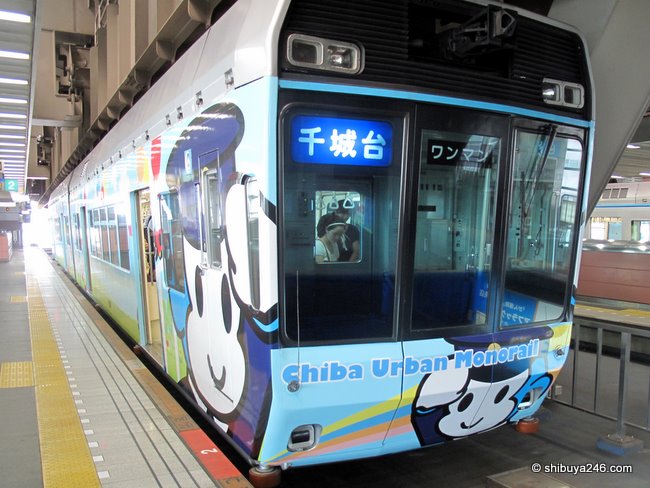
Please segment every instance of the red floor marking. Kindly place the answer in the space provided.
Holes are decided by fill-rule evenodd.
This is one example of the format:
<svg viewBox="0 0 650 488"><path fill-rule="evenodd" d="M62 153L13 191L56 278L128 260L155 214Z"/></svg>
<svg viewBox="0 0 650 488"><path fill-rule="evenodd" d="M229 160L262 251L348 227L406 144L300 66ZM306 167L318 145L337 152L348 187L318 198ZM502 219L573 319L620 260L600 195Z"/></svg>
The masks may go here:
<svg viewBox="0 0 650 488"><path fill-rule="evenodd" d="M195 454L199 460L216 480L243 476L222 452L216 446L201 429L189 430L181 431L180 434Z"/></svg>

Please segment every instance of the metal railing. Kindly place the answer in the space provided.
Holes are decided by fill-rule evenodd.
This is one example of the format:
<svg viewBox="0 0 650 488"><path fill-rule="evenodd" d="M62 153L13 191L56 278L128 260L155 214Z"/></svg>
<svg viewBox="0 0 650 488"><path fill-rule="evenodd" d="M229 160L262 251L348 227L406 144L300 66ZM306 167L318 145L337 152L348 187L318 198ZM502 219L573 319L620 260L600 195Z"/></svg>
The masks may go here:
<svg viewBox="0 0 650 488"><path fill-rule="evenodd" d="M604 320L575 316L574 322L570 355L551 395L552 399L563 404L616 421L616 433L611 435L622 438L626 437L626 427L631 426L650 432L650 328L615 323ZM633 403L635 421L630 420L630 403ZM570 389L570 394L567 400L566 395L565 389ZM618 375L615 374L615 363L618 363ZM612 400L615 395L615 405Z"/></svg>

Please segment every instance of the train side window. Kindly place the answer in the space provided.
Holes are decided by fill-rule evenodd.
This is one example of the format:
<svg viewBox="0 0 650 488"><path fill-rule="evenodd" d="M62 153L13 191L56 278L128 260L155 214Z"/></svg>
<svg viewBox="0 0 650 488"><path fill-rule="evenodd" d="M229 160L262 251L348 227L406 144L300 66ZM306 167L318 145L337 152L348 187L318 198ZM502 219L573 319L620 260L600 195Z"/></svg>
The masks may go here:
<svg viewBox="0 0 650 488"><path fill-rule="evenodd" d="M282 181L282 212L284 280L284 329L288 340L302 344L363 342L392 339L397 334L393 316L397 259L402 151L404 116L369 116L361 109L354 113L341 110L326 113L296 110L283 119L285 142ZM339 205L349 211L349 221L359 229L359 254L346 262L341 262L331 254L329 260L314 255L322 217L333 214Z"/></svg>
<svg viewBox="0 0 650 488"><path fill-rule="evenodd" d="M74 212L73 217L73 236L74 248L77 250L81 250L81 238L79 222L79 214Z"/></svg>
<svg viewBox="0 0 650 488"><path fill-rule="evenodd" d="M515 142L514 179L509 221L506 262L505 291L501 316L501 327L507 327L557 319L562 316L571 270L571 264L568 259L577 229L578 219L578 190L580 182L583 147L578 139L558 134L557 128L542 127L537 131L522 128L516 131Z"/></svg>
<svg viewBox="0 0 650 488"><path fill-rule="evenodd" d="M98 209L93 210L89 211L89 223L88 221L89 229L90 253L93 257L98 257L99 253L99 222Z"/></svg>
<svg viewBox="0 0 650 488"><path fill-rule="evenodd" d="M224 236L219 174L217 170L211 170L204 175L204 183L206 191L207 228L208 256L211 268L221 268L222 264L222 259L221 246Z"/></svg>
<svg viewBox="0 0 650 488"><path fill-rule="evenodd" d="M102 253L100 257L103 261L110 262L110 254L109 239L108 230L107 211L106 206L100 209L100 223L101 243Z"/></svg>
<svg viewBox="0 0 650 488"><path fill-rule="evenodd" d="M115 209L112 205L107 208L107 224L109 235L110 257L110 263L114 265L119 265L119 253L118 244L117 225L115 213Z"/></svg>
<svg viewBox="0 0 650 488"><path fill-rule="evenodd" d="M162 249L165 273L164 274L166 285L180 292L185 292L184 258L182 225L180 217L178 193L176 192L165 193L160 195L159 201L161 216L162 240Z"/></svg>
<svg viewBox="0 0 650 488"><path fill-rule="evenodd" d="M631 232L632 240L636 241L645 242L650 241L650 220L631 220Z"/></svg>
<svg viewBox="0 0 650 488"><path fill-rule="evenodd" d="M128 236L127 217L124 211L120 211L118 206L117 218L117 222L119 253L119 263L120 267L126 270L130 270L130 262L129 253Z"/></svg>
<svg viewBox="0 0 650 488"><path fill-rule="evenodd" d="M54 223L54 231L55 233L54 238L56 242L62 242L61 225L61 221L58 215L53 219Z"/></svg>
<svg viewBox="0 0 650 488"><path fill-rule="evenodd" d="M314 257L317 264L352 263L359 263L362 259L362 251L363 247L361 242L362 234L360 230L364 228L364 205L361 200L361 195L356 191L317 190L315 194L315 215L316 219L315 226L316 232L314 252Z"/></svg>
<svg viewBox="0 0 650 488"><path fill-rule="evenodd" d="M66 214L63 218L64 228L65 240L65 242L69 247L71 243L70 238L70 232L69 219L67 215Z"/></svg>

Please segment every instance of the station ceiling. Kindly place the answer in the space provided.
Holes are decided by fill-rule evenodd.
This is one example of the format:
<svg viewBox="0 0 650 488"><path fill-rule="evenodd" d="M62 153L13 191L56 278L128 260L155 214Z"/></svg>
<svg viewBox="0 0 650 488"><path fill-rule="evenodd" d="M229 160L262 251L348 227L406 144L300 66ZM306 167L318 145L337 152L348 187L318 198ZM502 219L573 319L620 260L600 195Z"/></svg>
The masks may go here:
<svg viewBox="0 0 650 488"><path fill-rule="evenodd" d="M36 0L0 0L0 160L5 181L5 190L24 191L25 185L25 168L28 155L30 110L31 104L31 83L33 60L32 56L35 30L35 8Z"/></svg>
<svg viewBox="0 0 650 488"><path fill-rule="evenodd" d="M0 0L0 160L6 184L17 184L17 191L25 192L27 162L29 154L30 121L32 100L32 78L37 60L33 59L34 34L36 29L36 0ZM640 130L633 140L633 145L625 149L613 175L628 178L637 178L641 176L650 176L650 128L646 130ZM509 0L507 3L531 8L524 4L529 0ZM547 10L548 5L544 4L542 8ZM644 120L650 120L647 113Z"/></svg>

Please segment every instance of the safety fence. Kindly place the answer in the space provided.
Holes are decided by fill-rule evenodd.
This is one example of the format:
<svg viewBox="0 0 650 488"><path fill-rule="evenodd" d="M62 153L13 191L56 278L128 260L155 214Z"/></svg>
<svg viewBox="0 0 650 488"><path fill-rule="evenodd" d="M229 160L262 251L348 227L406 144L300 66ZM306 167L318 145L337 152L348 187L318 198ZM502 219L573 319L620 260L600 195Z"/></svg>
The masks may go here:
<svg viewBox="0 0 650 488"><path fill-rule="evenodd" d="M616 436L622 438L626 437L626 426L632 426L650 432L650 329L639 326L625 325L604 320L575 316L571 347L566 364L556 383L551 396L555 401L616 421Z"/></svg>

